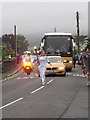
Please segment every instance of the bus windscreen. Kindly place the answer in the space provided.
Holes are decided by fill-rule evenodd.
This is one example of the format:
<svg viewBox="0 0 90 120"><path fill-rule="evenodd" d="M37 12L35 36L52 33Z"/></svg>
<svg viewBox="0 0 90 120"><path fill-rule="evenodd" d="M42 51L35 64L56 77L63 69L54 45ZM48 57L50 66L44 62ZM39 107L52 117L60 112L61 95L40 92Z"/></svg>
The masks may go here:
<svg viewBox="0 0 90 120"><path fill-rule="evenodd" d="M70 37L64 36L59 36L55 37L57 36L53 37L55 36L49 36L51 37L46 37L46 43L45 41L46 46L45 44L45 50L47 54L52 54L59 53L63 56L66 55L64 56L68 55L72 55L72 39Z"/></svg>

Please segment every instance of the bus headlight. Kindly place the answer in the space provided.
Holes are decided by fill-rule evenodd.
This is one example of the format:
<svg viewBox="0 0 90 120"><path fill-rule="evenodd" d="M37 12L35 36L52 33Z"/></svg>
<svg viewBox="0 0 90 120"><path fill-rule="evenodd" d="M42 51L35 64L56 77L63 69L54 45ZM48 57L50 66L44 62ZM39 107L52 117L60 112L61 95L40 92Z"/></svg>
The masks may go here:
<svg viewBox="0 0 90 120"><path fill-rule="evenodd" d="M69 61L69 63L72 63L72 61Z"/></svg>

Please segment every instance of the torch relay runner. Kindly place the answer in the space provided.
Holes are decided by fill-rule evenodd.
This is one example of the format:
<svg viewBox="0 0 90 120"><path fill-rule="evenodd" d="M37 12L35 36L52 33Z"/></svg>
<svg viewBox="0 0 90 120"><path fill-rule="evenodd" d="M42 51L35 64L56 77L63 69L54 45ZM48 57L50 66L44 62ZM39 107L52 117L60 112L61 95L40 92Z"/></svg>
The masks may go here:
<svg viewBox="0 0 90 120"><path fill-rule="evenodd" d="M38 57L36 46L34 46L34 49L36 52L38 64L40 66L38 66L40 70L40 78L42 82L43 87L45 84L45 75L46 67L47 61L49 64L49 62L46 55L45 54L44 50L42 49L41 48L40 55Z"/></svg>

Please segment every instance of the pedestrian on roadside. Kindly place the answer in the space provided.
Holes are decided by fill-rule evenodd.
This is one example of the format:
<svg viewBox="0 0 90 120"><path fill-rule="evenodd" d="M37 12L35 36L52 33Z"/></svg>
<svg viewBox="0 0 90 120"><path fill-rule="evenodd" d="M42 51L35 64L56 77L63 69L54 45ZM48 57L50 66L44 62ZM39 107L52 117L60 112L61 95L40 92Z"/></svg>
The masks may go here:
<svg viewBox="0 0 90 120"><path fill-rule="evenodd" d="M80 57L79 53L77 56L78 64L79 66Z"/></svg>
<svg viewBox="0 0 90 120"><path fill-rule="evenodd" d="M20 56L21 55L17 54L17 64L19 64L20 60Z"/></svg>
<svg viewBox="0 0 90 120"><path fill-rule="evenodd" d="M73 58L73 63L75 69L76 63L76 55L74 55Z"/></svg>
<svg viewBox="0 0 90 120"><path fill-rule="evenodd" d="M85 77L86 69L85 71L85 66L86 56L85 51L84 49L80 58L80 62L82 66L83 73L83 77Z"/></svg>
<svg viewBox="0 0 90 120"><path fill-rule="evenodd" d="M87 77L87 86L90 86L90 48L87 48L86 53L87 51L86 60L86 65Z"/></svg>

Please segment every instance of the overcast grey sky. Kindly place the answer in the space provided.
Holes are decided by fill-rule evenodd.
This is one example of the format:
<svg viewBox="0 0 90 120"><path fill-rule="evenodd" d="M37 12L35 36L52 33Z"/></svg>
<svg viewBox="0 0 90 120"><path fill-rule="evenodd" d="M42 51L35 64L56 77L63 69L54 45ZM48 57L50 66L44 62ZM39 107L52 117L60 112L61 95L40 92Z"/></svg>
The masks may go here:
<svg viewBox="0 0 90 120"><path fill-rule="evenodd" d="M76 11L80 12L79 13L80 21L80 34L85 35L89 34L88 33L88 2L71 2L62 2L44 2L46 3L40 2L34 2L24 3L26 2L20 3L13 3L7 2L9 3L3 3L2 10L2 22L3 24L2 29L3 27L2 32L3 34L8 33L12 33L13 31L13 27L16 23L17 27L17 34L24 34L33 35L42 34L42 35L46 32L53 32L55 27L57 28L57 32L71 32L72 34L76 34Z"/></svg>

